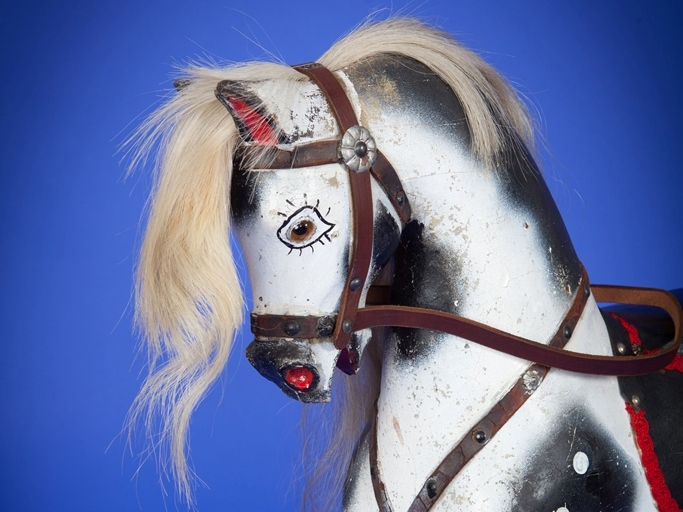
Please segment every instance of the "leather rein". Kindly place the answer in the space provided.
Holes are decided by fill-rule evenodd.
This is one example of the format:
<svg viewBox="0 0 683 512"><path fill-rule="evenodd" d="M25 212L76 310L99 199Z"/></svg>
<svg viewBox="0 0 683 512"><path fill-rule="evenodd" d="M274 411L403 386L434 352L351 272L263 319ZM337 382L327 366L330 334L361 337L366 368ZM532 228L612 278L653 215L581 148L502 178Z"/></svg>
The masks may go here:
<svg viewBox="0 0 683 512"><path fill-rule="evenodd" d="M350 265L336 318L328 317L285 315L251 315L251 328L256 338L292 338L299 339L332 338L336 348L341 351L348 346L352 333L367 328L387 326L428 329L458 336L507 354L545 366L584 374L629 376L651 373L663 368L673 360L681 343L683 320L683 311L674 296L663 290L631 287L590 285L584 269L580 286L585 292L577 291L574 303L558 330L568 341L575 327L569 318L572 311L577 310L580 317L590 293L599 302L646 305L661 308L672 318L675 328L674 340L658 351L634 356L599 356L567 351L551 343L547 345L517 336L451 313L421 308L386 304L359 307L372 256L374 219L371 183L371 175L380 184L399 216L403 227L411 218L411 208L399 178L390 162L378 149L371 149L372 144L346 135L359 129L358 119L345 91L335 75L317 62L293 67L311 80L323 91L342 134L341 141L333 140L305 144L290 151L277 148L264 154L259 148L245 147L240 158L252 168L267 169L301 168L332 163L343 163L348 169L351 191L353 226L352 246L350 250ZM360 168L349 164L349 151L361 161ZM379 288L372 286L369 295Z"/></svg>

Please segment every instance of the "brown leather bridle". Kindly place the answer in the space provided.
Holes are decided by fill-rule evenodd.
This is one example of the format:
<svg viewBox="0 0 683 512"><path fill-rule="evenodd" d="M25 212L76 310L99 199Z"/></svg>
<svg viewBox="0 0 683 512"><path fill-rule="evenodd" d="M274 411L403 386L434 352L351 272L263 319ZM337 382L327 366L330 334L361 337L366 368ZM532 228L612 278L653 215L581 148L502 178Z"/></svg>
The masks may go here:
<svg viewBox="0 0 683 512"><path fill-rule="evenodd" d="M598 356L567 351L553 343L547 345L526 339L451 313L421 308L385 304L359 307L372 256L374 219L371 183L371 174L383 189L399 216L403 226L411 219L411 207L393 166L378 149L374 163L368 170L354 170L348 167L353 219L353 231L349 270L336 317L251 314L251 328L256 338L292 338L299 339L332 338L336 349L341 350L348 346L352 333L364 329L383 326L405 327L434 330L458 336L507 354L548 367L589 374L629 376L650 373L663 368L674 359L681 342L683 311L674 296L663 290L614 286L590 286L584 269L581 285L586 293L578 291L569 312L556 331L568 341L576 323L569 318L576 313L580 316L591 291L598 302L648 305L664 309L673 320L675 328L674 339L659 351L635 356ZM272 169L299 168L332 163L342 163L339 139L296 146L294 151L276 149L264 159L258 150L246 148L240 157L253 168ZM338 123L342 135L359 124L353 108L340 82L331 71L316 62L293 67L310 78L323 92ZM363 147L356 152L361 156Z"/></svg>
<svg viewBox="0 0 683 512"><path fill-rule="evenodd" d="M654 372L663 368L674 359L681 343L683 318L681 306L672 294L658 289L590 285L585 269L581 265L582 277L571 306L548 344L535 342L451 313L421 308L386 304L386 299L377 305L358 307L371 265L374 223L371 176L378 182L398 214L403 228L411 217L411 207L393 166L377 148L376 158L369 168L355 170L347 165L351 190L353 230L349 269L336 318L327 317L251 314L251 327L257 341L266 338L314 339L331 338L338 350L346 350L353 332L374 327L388 326L427 329L451 334L528 361L533 362L514 385L446 456L425 482L409 508L409 512L423 512L430 509L462 468L481 450L533 393L551 368L596 375L630 376ZM674 322L674 338L661 350L631 356L597 356L564 350L592 293L597 302L646 305L662 308ZM240 158L252 168L269 169L301 168L332 163L345 163L342 154L344 135L359 124L352 106L342 86L333 73L318 63L294 66L321 88L340 127L341 139L298 145L294 151L275 149L265 153L254 147L243 149ZM392 507L381 477L377 457L377 421L375 417L369 439L371 478L378 507L383 512L392 512ZM363 145L350 148L360 157L367 157L367 148ZM368 298L377 287L373 284L368 293Z"/></svg>

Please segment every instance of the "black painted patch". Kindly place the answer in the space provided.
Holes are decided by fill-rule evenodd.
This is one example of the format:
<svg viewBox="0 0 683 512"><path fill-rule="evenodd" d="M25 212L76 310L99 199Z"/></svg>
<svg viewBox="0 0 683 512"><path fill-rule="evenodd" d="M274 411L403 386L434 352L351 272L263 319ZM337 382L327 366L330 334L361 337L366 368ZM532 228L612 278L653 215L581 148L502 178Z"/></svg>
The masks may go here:
<svg viewBox="0 0 683 512"><path fill-rule="evenodd" d="M576 410L564 417L564 423L544 441L540 443L530 461L527 473L520 477L515 494L517 501L511 509L516 512L553 511L565 506L570 512L605 512L630 511L634 512L635 468L631 467L620 448L604 430L581 411ZM579 474L574 470L573 459L578 451L587 454L589 465L585 474Z"/></svg>
<svg viewBox="0 0 683 512"><path fill-rule="evenodd" d="M236 170L233 173L230 191L231 217L235 223L242 224L256 215L257 209L260 199L260 191L257 185L257 173L246 171ZM274 172L272 171L261 171L264 172Z"/></svg>
<svg viewBox="0 0 683 512"><path fill-rule="evenodd" d="M375 220L373 244L373 267L378 269L385 265L395 252L399 244L401 233L400 229L393 217L381 202L376 202L375 207Z"/></svg>
<svg viewBox="0 0 683 512"><path fill-rule="evenodd" d="M393 54L381 54L356 62L344 70L353 84L364 108L369 108L363 101L375 102L379 100L382 104L379 110L390 110L398 105L402 106L415 105L410 114L416 124L421 123L429 126L436 131L440 130L457 142L469 148L471 144L470 130L462 106L450 87L432 70L420 62L405 56Z"/></svg>
<svg viewBox="0 0 683 512"><path fill-rule="evenodd" d="M515 134L508 134L507 148L497 157L499 166L504 170L498 174L506 197L516 208L529 213L528 223L533 223L543 242L547 248L552 248L552 252L547 252L550 265L554 272L557 287L561 289L570 284L572 290L577 290L582 275L580 261L577 256L564 222L536 163L525 146Z"/></svg>
<svg viewBox="0 0 683 512"><path fill-rule="evenodd" d="M458 308L455 304L455 275L459 274L452 269L455 262L446 249L423 237L424 225L415 220L408 223L404 229L399 246L396 251L396 269L390 303L431 309L458 314ZM429 350L434 339L434 333L426 330L407 328L394 328L397 341L398 354L404 358L413 359Z"/></svg>
<svg viewBox="0 0 683 512"><path fill-rule="evenodd" d="M429 127L435 133L440 133L451 139L454 145L461 144L467 151L471 151L471 137L469 125L459 100L450 87L424 64L404 56L381 54L354 64L345 70L355 87L362 102L380 102L379 112L400 110L411 117L414 123ZM508 200L514 207L529 213L528 223L534 225L545 245L553 250L547 252L549 264L553 271L557 288L564 290L568 284L573 292L581 279L581 266L563 220L536 163L516 133L508 126L503 150L494 157L497 176ZM419 159L412 165L419 165ZM572 298L567 294L567 302Z"/></svg>

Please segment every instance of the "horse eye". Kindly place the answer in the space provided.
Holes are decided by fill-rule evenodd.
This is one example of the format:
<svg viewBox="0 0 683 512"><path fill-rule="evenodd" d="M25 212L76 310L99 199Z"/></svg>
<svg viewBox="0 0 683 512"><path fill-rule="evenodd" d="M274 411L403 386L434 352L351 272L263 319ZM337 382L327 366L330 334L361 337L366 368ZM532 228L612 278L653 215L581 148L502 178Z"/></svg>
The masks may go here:
<svg viewBox="0 0 683 512"><path fill-rule="evenodd" d="M311 220L307 219L298 222L289 232L289 238L294 242L302 242L308 239L313 235L315 231L315 225Z"/></svg>
<svg viewBox="0 0 683 512"><path fill-rule="evenodd" d="M329 241L330 239L327 235L335 225L326 220L314 206L304 206L288 217L278 230L277 235L281 242L291 249L302 249L310 246L319 241L324 246L323 237Z"/></svg>

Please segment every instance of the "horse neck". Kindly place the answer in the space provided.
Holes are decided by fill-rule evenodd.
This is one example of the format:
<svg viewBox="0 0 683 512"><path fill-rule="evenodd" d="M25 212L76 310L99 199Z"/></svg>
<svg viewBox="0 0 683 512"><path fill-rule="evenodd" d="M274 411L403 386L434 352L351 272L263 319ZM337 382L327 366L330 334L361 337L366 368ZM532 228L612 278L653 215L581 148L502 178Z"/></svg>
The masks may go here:
<svg viewBox="0 0 683 512"><path fill-rule="evenodd" d="M546 344L557 330L571 304L580 280L580 266L558 213L539 175L532 173L521 186L535 188L532 204L517 200L520 190L510 190L510 180L478 168L457 149L447 158L458 171L429 175L409 174L401 177L411 199L415 220L406 229L396 256L396 272L393 301L400 304L449 311L507 332ZM395 328L386 344L383 362L383 378L378 406L378 460L402 460L400 470L383 463L384 480L393 480L389 486L406 490L403 499L412 495L443 458L500 399L528 368L529 363L492 350L456 336L424 330ZM609 340L595 302L591 298L568 348L591 353L609 354ZM391 160L402 157L396 153Z"/></svg>

